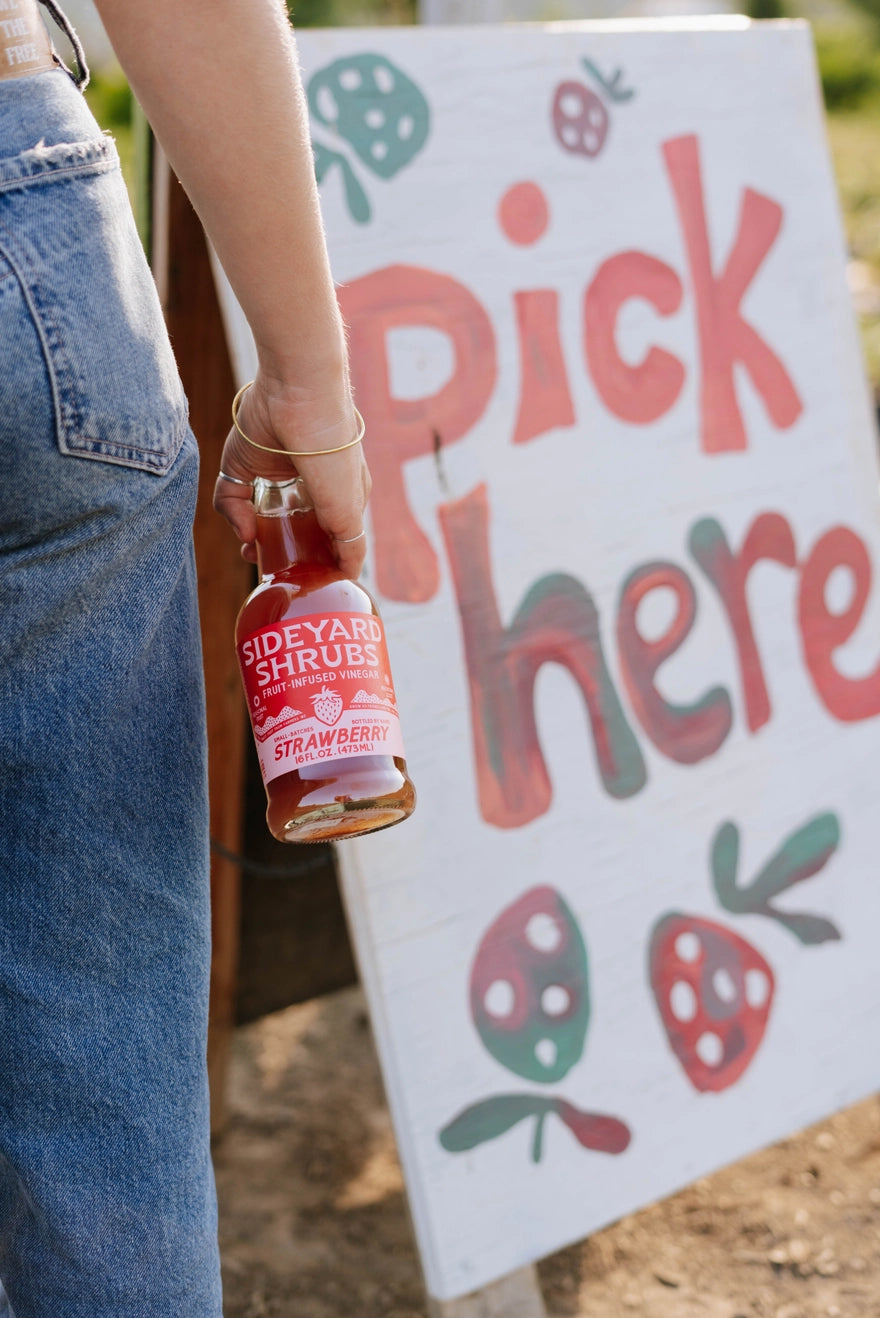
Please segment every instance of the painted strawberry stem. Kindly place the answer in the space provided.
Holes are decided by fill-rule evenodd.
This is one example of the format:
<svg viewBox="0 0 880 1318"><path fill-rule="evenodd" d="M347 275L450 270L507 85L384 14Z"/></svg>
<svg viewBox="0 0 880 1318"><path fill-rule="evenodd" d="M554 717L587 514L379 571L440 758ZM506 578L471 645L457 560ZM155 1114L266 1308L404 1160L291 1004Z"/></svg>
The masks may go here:
<svg viewBox="0 0 880 1318"><path fill-rule="evenodd" d="M350 214L357 223L366 223L370 220L372 212L368 197L347 158L339 152L332 150L320 142L313 141L312 145L315 162L316 181L320 184L330 168L334 165L338 165L342 174L346 200Z"/></svg>
<svg viewBox="0 0 880 1318"><path fill-rule="evenodd" d="M613 101L619 103L627 101L633 98L635 94L635 89L620 86L624 71L620 68L616 68L611 78L607 79L593 62L586 58L582 58L582 64L585 69L595 80L608 97Z"/></svg>
<svg viewBox="0 0 880 1318"><path fill-rule="evenodd" d="M740 886L737 882L739 862L739 830L733 822L725 822L719 829L712 844L711 865L714 890L721 905L734 914L754 913L768 916L787 928L806 946L841 939L840 929L825 917L807 913L788 913L771 904L771 899L793 886L815 875L824 867L839 845L841 836L839 820L833 813L827 812L812 819L788 837L780 848L750 884Z"/></svg>
<svg viewBox="0 0 880 1318"><path fill-rule="evenodd" d="M564 1100L533 1095L508 1095L487 1098L465 1109L439 1132L441 1146L448 1152L465 1152L505 1133L521 1121L531 1117L536 1118L531 1147L532 1162L539 1163L543 1153L543 1135L547 1116L555 1112L582 1146L595 1151L616 1154L622 1153L629 1145L631 1133L626 1124L614 1117L582 1111Z"/></svg>
<svg viewBox="0 0 880 1318"><path fill-rule="evenodd" d="M535 1125L533 1135L531 1156L533 1163L537 1164L541 1160L543 1151L543 1135L547 1113L545 1112L538 1116Z"/></svg>

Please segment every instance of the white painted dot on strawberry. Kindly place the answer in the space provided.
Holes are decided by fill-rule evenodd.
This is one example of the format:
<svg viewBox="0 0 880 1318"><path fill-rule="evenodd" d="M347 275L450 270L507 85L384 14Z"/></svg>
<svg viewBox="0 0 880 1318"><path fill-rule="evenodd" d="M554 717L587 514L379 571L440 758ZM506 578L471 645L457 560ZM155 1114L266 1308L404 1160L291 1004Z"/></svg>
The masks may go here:
<svg viewBox="0 0 880 1318"><path fill-rule="evenodd" d="M650 937L648 962L650 984L668 1041L691 1083L701 1092L720 1092L735 1083L747 1069L765 1033L775 989L772 969L757 949L729 928L696 916L673 912L658 920ZM684 1007L689 989L696 1008L692 1014ZM762 999L755 990L760 984L766 989Z"/></svg>
<svg viewBox="0 0 880 1318"><path fill-rule="evenodd" d="M700 957L701 947L699 937L694 933L689 931L680 935L675 941L675 952L679 959L685 962L694 962Z"/></svg>
<svg viewBox="0 0 880 1318"><path fill-rule="evenodd" d="M560 985L550 985L543 992L541 996L541 1006L546 1015L553 1016L559 1016L568 1011L572 1004L571 996L567 989Z"/></svg>
<svg viewBox="0 0 880 1318"><path fill-rule="evenodd" d="M554 1067L557 1061L558 1055L558 1048L555 1042L547 1037L539 1040L535 1047L535 1054L541 1065L549 1069Z"/></svg>
<svg viewBox="0 0 880 1318"><path fill-rule="evenodd" d="M317 91L318 102L324 122L329 125L335 123L338 118L339 111L337 103L332 91L329 87L323 86Z"/></svg>
<svg viewBox="0 0 880 1318"><path fill-rule="evenodd" d="M737 987L729 972L723 968L714 973L712 977L712 984L715 991L719 998L726 1002L731 1002L735 1000L737 996Z"/></svg>
<svg viewBox="0 0 880 1318"><path fill-rule="evenodd" d="M536 950L547 953L552 953L558 948L562 940L562 932L557 921L553 917L542 912L532 917L527 923L525 933L527 940Z"/></svg>
<svg viewBox="0 0 880 1318"><path fill-rule="evenodd" d="M705 1032L698 1039L695 1046L695 1050L701 1061L708 1067L715 1068L721 1064L724 1054L724 1045L718 1035L710 1032Z"/></svg>
<svg viewBox="0 0 880 1318"><path fill-rule="evenodd" d="M506 980L496 980L490 986L483 999L487 1012L494 1017L503 1019L511 1015L515 1006L515 990L512 984Z"/></svg>
<svg viewBox="0 0 880 1318"><path fill-rule="evenodd" d="M696 995L690 984L682 980L678 980L672 986L670 993L670 1009L677 1020L686 1021L692 1021L696 1015L698 1008Z"/></svg>

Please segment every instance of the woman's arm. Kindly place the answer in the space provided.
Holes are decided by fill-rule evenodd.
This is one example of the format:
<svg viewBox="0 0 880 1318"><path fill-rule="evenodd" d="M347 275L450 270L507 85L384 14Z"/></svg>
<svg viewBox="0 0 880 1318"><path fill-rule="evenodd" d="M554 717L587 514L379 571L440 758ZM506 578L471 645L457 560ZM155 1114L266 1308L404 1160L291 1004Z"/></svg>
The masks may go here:
<svg viewBox="0 0 880 1318"><path fill-rule="evenodd" d="M143 5L126 0L97 0L97 5L119 59L156 134L200 216L255 336L259 365L256 385L243 397L240 414L242 429L260 444L300 451L333 447L355 437L356 423L350 394L345 343L321 223L304 100L292 32L281 0L153 0ZM369 479L360 444L335 455L304 458L298 463L326 531L342 541L361 532ZM223 469L239 477L290 475L289 460L260 455L232 433L223 454ZM247 489L219 480L214 504L231 522L252 560L255 525ZM338 549L341 567L355 577L363 563L366 542L362 539Z"/></svg>

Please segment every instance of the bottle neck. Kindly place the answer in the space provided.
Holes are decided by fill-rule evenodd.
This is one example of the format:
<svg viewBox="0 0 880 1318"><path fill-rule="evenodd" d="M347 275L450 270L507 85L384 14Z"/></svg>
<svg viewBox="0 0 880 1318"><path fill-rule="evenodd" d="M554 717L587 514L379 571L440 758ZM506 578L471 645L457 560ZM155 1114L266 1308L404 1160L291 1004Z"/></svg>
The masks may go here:
<svg viewBox="0 0 880 1318"><path fill-rule="evenodd" d="M330 540L320 527L314 509L292 511L278 511L266 514L258 513L256 539L257 543L258 569L261 577L273 576L297 566L324 566L332 569L337 567Z"/></svg>
<svg viewBox="0 0 880 1318"><path fill-rule="evenodd" d="M301 478L294 477L284 481L270 481L259 477L254 486L254 505L257 516L256 536L260 577L274 576L291 569L309 566L336 568L336 562L330 541L318 524L315 511Z"/></svg>

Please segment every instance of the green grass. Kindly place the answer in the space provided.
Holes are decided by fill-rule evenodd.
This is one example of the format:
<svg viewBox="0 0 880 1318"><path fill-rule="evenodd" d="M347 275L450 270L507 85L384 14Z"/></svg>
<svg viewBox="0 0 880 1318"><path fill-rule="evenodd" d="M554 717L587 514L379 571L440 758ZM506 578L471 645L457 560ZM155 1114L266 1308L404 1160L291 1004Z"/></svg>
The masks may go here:
<svg viewBox="0 0 880 1318"><path fill-rule="evenodd" d="M851 258L862 262L874 274L880 290L880 108L870 107L857 112L829 114L828 132ZM876 395L880 398L880 313L860 316L863 346L868 374Z"/></svg>

